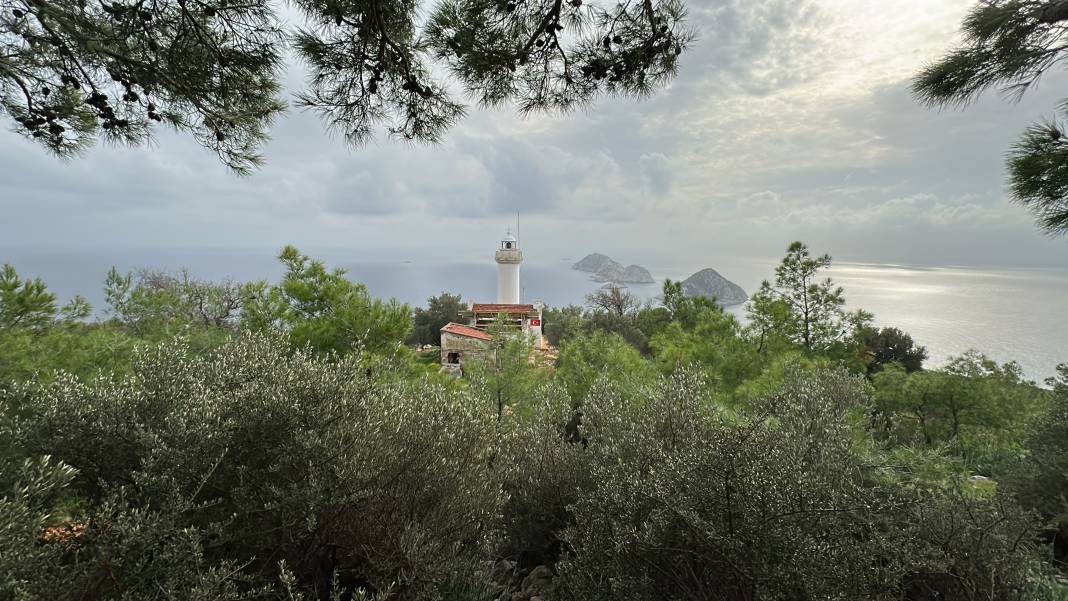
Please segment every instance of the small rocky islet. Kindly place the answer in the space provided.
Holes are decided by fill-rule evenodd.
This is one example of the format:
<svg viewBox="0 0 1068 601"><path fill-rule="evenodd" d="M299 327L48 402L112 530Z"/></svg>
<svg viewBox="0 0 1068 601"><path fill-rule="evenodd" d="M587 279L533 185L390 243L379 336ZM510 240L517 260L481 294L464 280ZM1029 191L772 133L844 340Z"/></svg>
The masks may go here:
<svg viewBox="0 0 1068 601"><path fill-rule="evenodd" d="M683 292L688 296L700 296L714 298L722 306L730 306L745 303L749 298L746 292L738 285L728 280L712 268L707 268L696 273L683 281Z"/></svg>
<svg viewBox="0 0 1068 601"><path fill-rule="evenodd" d="M638 265L625 266L605 255L598 253L594 253L586 256L571 268L592 274L590 279L600 283L619 284L652 284L656 281L648 270Z"/></svg>
<svg viewBox="0 0 1068 601"><path fill-rule="evenodd" d="M620 285L633 284L651 284L657 281L645 267L637 265L626 266L601 253L591 253L573 265L572 269L592 274L589 279L601 283ZM708 268L697 272L682 282L684 293L689 296L699 296L715 298L721 306L731 306L746 302L749 298L744 289L724 277L714 269Z"/></svg>

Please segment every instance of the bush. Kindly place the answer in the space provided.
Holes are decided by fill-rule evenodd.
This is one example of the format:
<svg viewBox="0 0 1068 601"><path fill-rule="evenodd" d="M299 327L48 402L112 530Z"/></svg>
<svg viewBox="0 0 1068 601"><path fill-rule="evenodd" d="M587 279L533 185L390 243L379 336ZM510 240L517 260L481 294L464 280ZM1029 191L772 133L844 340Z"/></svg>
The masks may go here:
<svg viewBox="0 0 1068 601"><path fill-rule="evenodd" d="M502 435L501 454L498 460L504 490L508 496L503 515L504 540L498 556L516 563L518 572L556 563L564 549L560 535L571 522L569 506L578 501L582 493L590 488L590 478L585 466L585 450L578 433L578 414L573 410L565 391L555 386L546 386L539 391L539 400L528 405L523 413L514 413L502 421Z"/></svg>
<svg viewBox="0 0 1068 601"><path fill-rule="evenodd" d="M49 511L59 502L65 488L75 476L75 470L48 457L26 461L20 463L7 459L0 459L0 522L0 600L23 599L28 600L49 599L48 590L60 575L60 561L63 550L56 545L42 545L38 539L50 519Z"/></svg>
<svg viewBox="0 0 1068 601"><path fill-rule="evenodd" d="M159 597L161 589L173 598L188 598L188 575L216 572L242 584L240 591L280 590L278 563L285 561L298 593L321 597L334 586L343 591L392 591L406 599L438 599L459 592L469 599L485 592L479 572L496 539L495 524L503 499L489 463L495 444L493 415L467 398L430 384L407 384L389 376L389 369L358 356L322 359L296 352L281 338L248 336L204 357L193 356L178 342L139 355L130 379L84 383L68 376L53 383L22 386L11 393L22 410L8 434L31 456L51 454L79 471L69 489L90 508L72 519L93 525L79 540L79 553L64 561L78 565L50 585L73 591L108 591L131 598Z"/></svg>
<svg viewBox="0 0 1068 601"><path fill-rule="evenodd" d="M574 505L574 521L564 537L572 551L561 563L561 597L573 599L932 599L1029 599L1030 578L1040 572L1026 538L1030 524L1011 504L978 507L985 502L938 490L922 490L893 473L885 473L857 449L854 433L867 408L867 390L863 380L840 370L803 371L794 365L779 390L761 400L750 413L735 415L701 399L710 396L700 376L682 371L649 392L644 402L625 401L610 390L588 398L586 432L593 489Z"/></svg>
<svg viewBox="0 0 1068 601"><path fill-rule="evenodd" d="M1022 505L1037 512L1045 521L1045 538L1054 545L1054 557L1061 570L1068 572L1068 389L1061 386L1054 397L1047 411L1037 422L1033 432L1026 444L1027 455L1000 476L1005 489L1015 496Z"/></svg>
<svg viewBox="0 0 1068 601"><path fill-rule="evenodd" d="M240 337L201 357L180 341L138 352L128 376L83 381L69 374L15 387L0 396L14 411L0 426L0 440L10 441L19 454L0 459L0 599L183 599L473 601L537 592L544 599L811 600L1042 600L1058 594L1032 542L1036 526L1008 496L948 477L935 456L882 453L865 431L872 410L868 380L844 371L787 360L733 410L717 402L723 396L701 368L678 370L669 376L594 380L577 412L560 383L530 381L509 405L479 387L443 386L429 378L415 379L405 356L296 352L282 335ZM1061 420L1055 412L1044 439L1056 451ZM532 371L524 352L511 363Z"/></svg>

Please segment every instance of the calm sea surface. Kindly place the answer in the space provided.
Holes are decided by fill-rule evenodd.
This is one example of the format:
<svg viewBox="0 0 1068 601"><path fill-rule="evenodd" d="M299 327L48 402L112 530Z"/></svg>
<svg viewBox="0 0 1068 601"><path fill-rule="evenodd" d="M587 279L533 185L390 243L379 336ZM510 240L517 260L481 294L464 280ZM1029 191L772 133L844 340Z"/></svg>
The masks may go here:
<svg viewBox="0 0 1068 601"><path fill-rule="evenodd" d="M987 269L837 263L828 274L845 289L849 307L871 310L880 325L893 325L908 332L930 351L929 365L938 366L949 357L975 347L1000 361L1017 360L1030 378L1040 380L1052 374L1057 363L1068 361L1068 268L1022 269ZM112 263L122 270L144 267L173 268L186 267L199 277L211 279L230 277L240 280L279 277L281 269L269 253L198 252L158 253L33 253L0 248L0 263L12 262L24 276L42 277L63 300L79 292L100 308L103 304L102 281ZM418 262L353 262L351 257L321 255L329 264L345 266L353 279L365 283L374 294L420 305L443 290L462 295L465 300L495 301L496 268L491 259L477 264ZM541 300L553 306L582 303L585 296L600 286L569 267L580 256L541 262L530 259L522 268L523 300ZM708 259L707 264L669 268L647 265L657 278L681 279L704 267L711 266L752 294L762 279L771 277L778 258L756 259L719 257ZM660 283L630 287L640 297L654 299L660 292ZM744 308L736 307L731 310L744 319Z"/></svg>

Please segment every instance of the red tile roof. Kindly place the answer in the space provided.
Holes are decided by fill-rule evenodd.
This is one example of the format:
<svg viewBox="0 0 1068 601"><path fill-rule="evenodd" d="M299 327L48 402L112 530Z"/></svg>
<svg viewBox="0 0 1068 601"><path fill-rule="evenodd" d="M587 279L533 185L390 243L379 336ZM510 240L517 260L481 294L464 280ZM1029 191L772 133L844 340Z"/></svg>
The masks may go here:
<svg viewBox="0 0 1068 601"><path fill-rule="evenodd" d="M537 309L531 304L477 304L473 304L472 311L475 313L490 313L497 314L501 313L512 314L520 314L537 313Z"/></svg>
<svg viewBox="0 0 1068 601"><path fill-rule="evenodd" d="M441 332L447 332L456 335L488 341L492 341L493 337L486 332L472 327L455 323L450 323L442 328Z"/></svg>

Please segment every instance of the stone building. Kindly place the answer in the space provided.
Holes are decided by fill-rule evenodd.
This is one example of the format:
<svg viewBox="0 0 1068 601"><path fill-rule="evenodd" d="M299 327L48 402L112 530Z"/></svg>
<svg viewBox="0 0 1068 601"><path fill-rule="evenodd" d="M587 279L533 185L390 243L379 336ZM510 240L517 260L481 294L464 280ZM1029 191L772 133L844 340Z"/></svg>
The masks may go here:
<svg viewBox="0 0 1068 601"><path fill-rule="evenodd" d="M483 358L493 351L493 336L484 330L456 323L450 323L441 329L441 357L442 367L459 375L462 371L464 359Z"/></svg>

